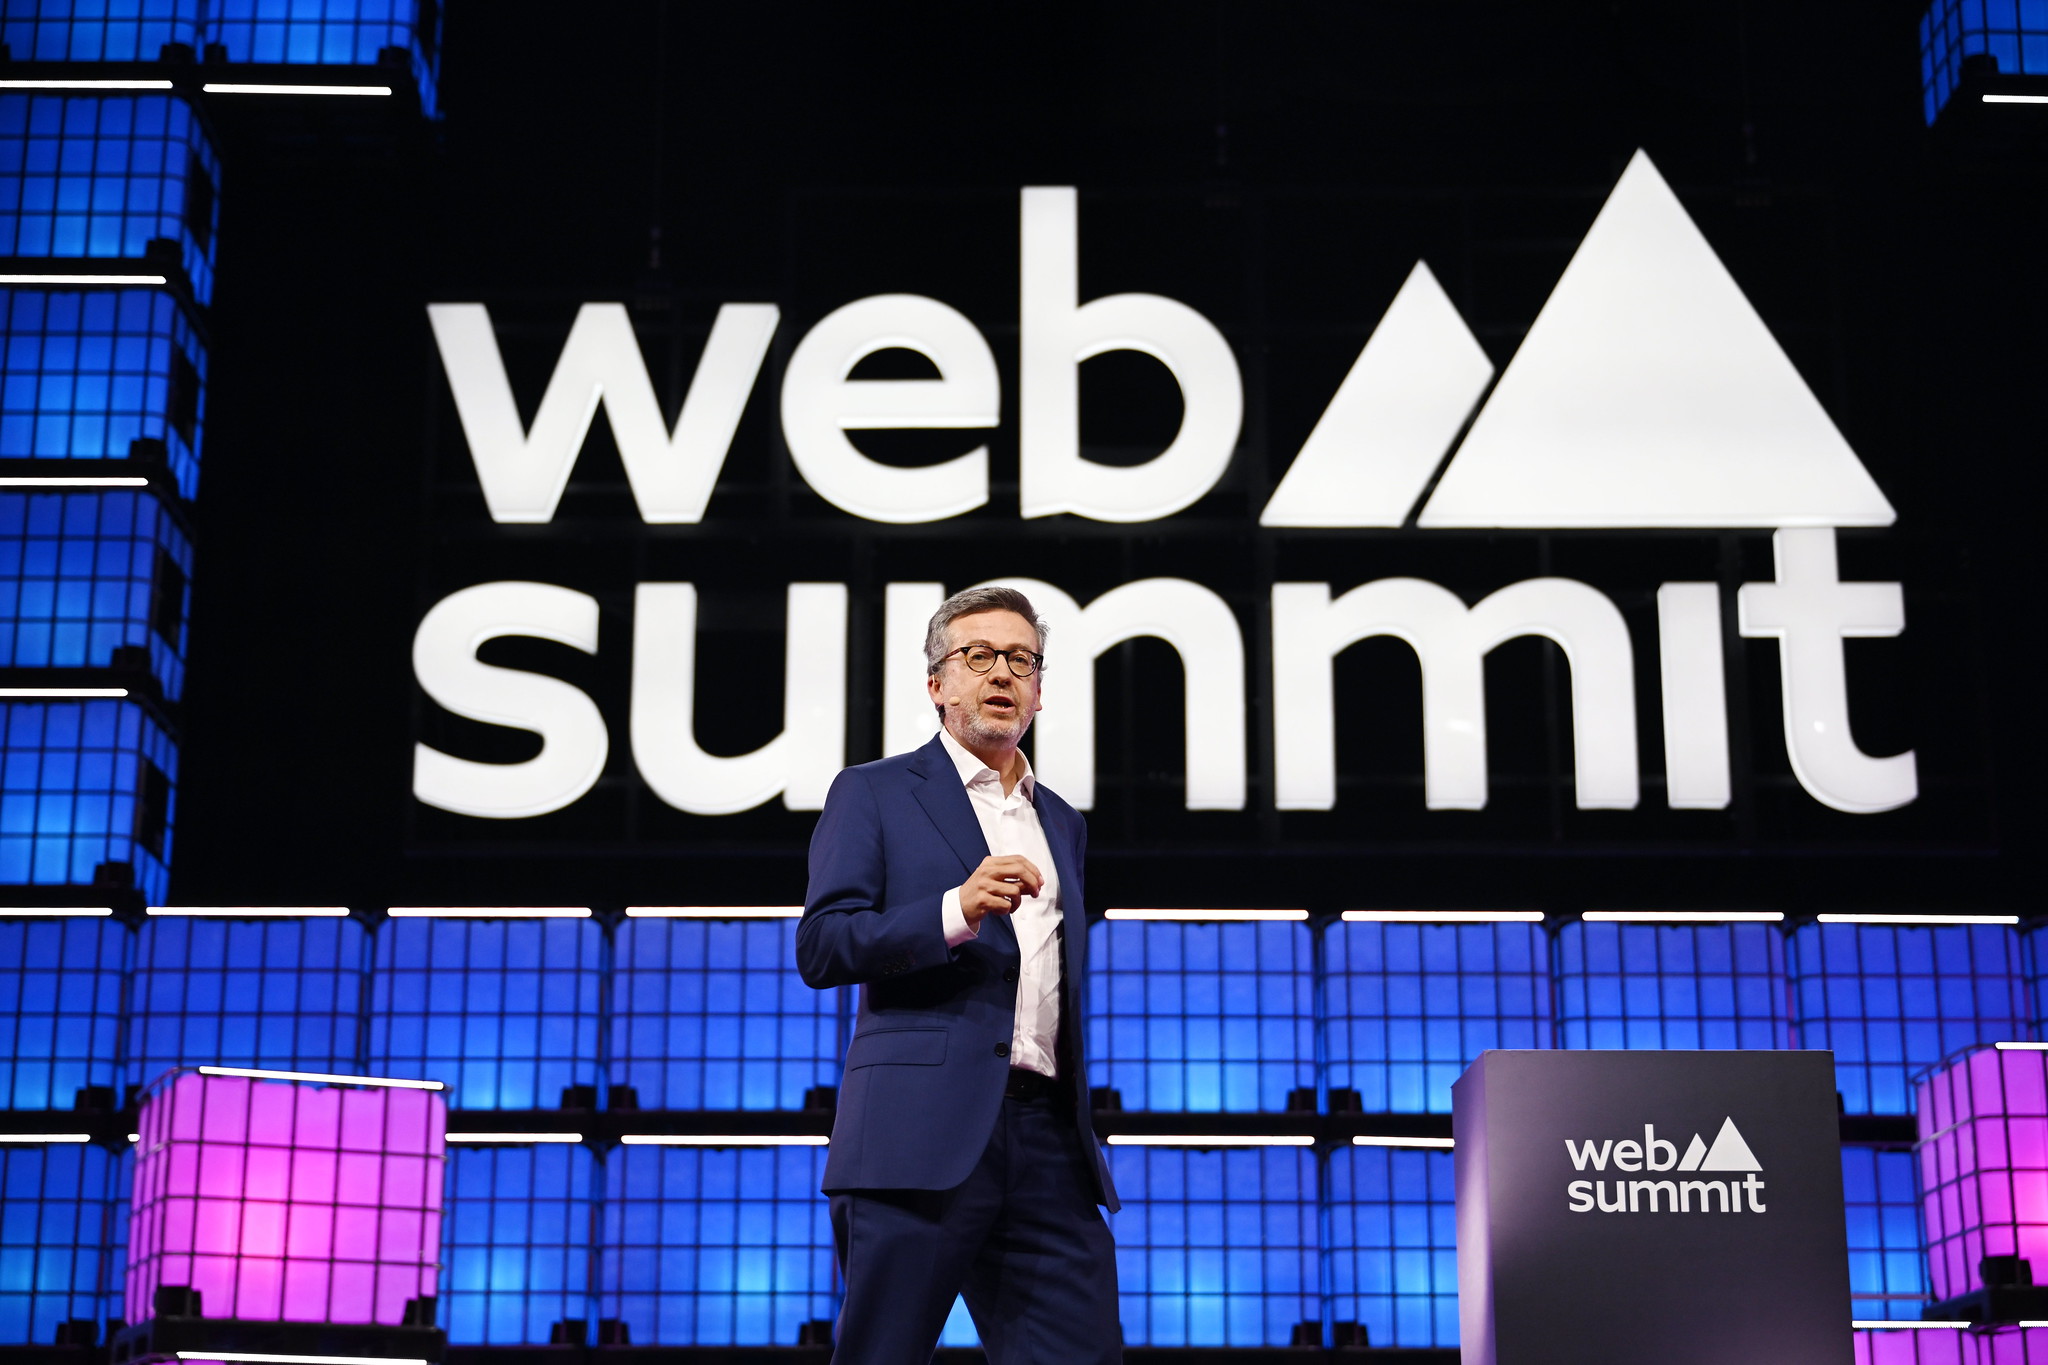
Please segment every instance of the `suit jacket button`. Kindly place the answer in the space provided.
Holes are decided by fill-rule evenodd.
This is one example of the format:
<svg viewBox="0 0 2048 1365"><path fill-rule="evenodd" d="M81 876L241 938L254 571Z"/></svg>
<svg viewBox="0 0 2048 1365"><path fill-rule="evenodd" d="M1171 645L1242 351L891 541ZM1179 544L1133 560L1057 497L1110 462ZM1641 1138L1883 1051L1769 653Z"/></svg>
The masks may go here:
<svg viewBox="0 0 2048 1365"><path fill-rule="evenodd" d="M995 1056L1000 1058L1009 1056L1009 1046L1005 1043L998 1043L994 1045L993 1051Z"/></svg>
<svg viewBox="0 0 2048 1365"><path fill-rule="evenodd" d="M1008 983L1015 983L1018 979L1018 972L1014 969L1005 970L1003 980Z"/></svg>

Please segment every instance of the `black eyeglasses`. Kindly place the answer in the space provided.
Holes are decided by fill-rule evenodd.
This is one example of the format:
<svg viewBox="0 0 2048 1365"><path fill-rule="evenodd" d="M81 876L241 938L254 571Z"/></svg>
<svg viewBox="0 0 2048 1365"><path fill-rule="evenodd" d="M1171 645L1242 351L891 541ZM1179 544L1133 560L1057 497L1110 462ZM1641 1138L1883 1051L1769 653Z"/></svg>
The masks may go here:
<svg viewBox="0 0 2048 1365"><path fill-rule="evenodd" d="M1016 677L1029 677L1043 665L1043 655L1025 650L999 650L983 645L969 645L949 651L948 656L955 654L961 655L968 668L979 674L989 673L999 657L1005 659L1012 675Z"/></svg>

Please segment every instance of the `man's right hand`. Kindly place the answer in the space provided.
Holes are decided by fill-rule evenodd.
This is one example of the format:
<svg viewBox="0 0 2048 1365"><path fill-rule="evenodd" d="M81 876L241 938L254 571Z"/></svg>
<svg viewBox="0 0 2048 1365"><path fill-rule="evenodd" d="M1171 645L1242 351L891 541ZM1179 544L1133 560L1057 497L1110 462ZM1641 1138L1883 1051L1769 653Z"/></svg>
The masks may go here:
<svg viewBox="0 0 2048 1365"><path fill-rule="evenodd" d="M1042 890L1044 879L1039 870L1030 860L1019 854L986 857L960 888L959 894L962 913L969 927L978 933L981 920L986 914L1011 914L1024 896L1036 896Z"/></svg>

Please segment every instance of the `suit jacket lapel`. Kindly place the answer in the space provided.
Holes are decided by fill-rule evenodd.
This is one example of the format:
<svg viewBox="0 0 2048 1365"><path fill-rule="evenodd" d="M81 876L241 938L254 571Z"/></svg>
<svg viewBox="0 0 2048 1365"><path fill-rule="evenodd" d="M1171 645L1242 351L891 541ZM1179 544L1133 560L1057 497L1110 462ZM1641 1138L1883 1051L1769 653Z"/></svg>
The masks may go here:
<svg viewBox="0 0 2048 1365"><path fill-rule="evenodd" d="M921 780L913 785L913 794L960 861L964 876L974 870L989 854L987 843L954 764L936 736L915 754L910 770ZM1014 953L1018 942L1007 916L990 916L983 922L981 938L988 941L990 920L997 921L997 932Z"/></svg>
<svg viewBox="0 0 2048 1365"><path fill-rule="evenodd" d="M961 863L964 872L972 872L989 853L986 841L958 773L938 739L934 739L916 753L911 771L923 780L915 784L913 793Z"/></svg>

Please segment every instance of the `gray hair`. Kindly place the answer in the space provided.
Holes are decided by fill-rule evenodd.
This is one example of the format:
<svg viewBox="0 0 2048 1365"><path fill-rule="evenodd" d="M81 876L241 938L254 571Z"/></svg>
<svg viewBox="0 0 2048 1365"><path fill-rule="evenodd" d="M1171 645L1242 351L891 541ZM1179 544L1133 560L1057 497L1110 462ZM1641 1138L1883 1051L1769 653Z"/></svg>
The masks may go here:
<svg viewBox="0 0 2048 1365"><path fill-rule="evenodd" d="M1003 586L983 586L964 590L955 594L942 603L929 622L925 642L928 674L935 675L941 671L948 653L947 627L956 619L965 615L994 610L1009 611L1021 616L1033 625L1038 641L1038 652L1043 654L1048 630L1046 622L1036 614L1028 598L1019 589Z"/></svg>

